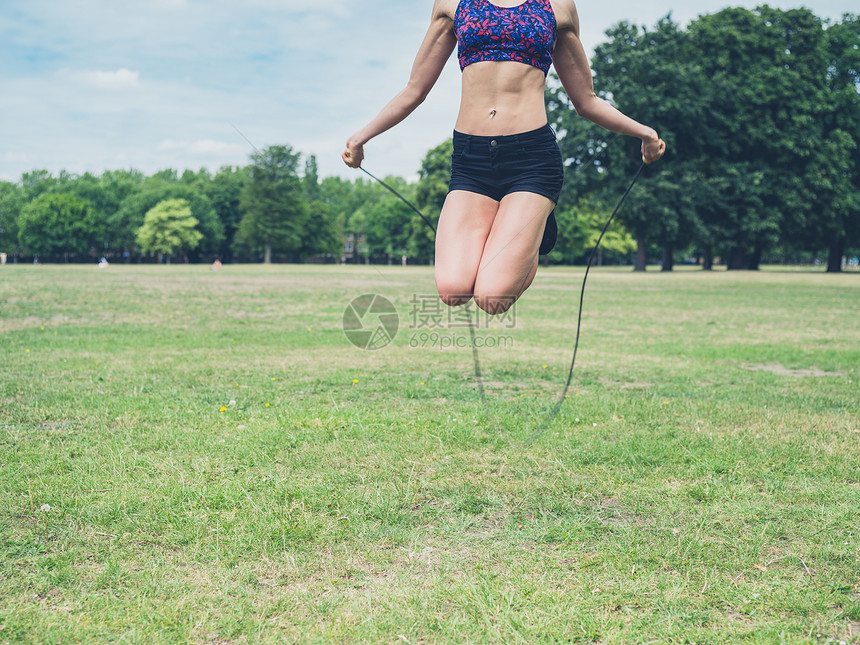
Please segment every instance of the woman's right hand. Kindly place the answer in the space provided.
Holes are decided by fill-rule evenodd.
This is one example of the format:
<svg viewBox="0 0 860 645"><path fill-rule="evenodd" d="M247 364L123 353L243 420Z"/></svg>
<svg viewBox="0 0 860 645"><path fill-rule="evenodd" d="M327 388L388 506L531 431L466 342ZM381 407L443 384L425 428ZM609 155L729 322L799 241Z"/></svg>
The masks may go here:
<svg viewBox="0 0 860 645"><path fill-rule="evenodd" d="M352 168L360 168L362 162L364 158L364 154L363 145L347 142L346 148L342 154L342 159L346 165Z"/></svg>

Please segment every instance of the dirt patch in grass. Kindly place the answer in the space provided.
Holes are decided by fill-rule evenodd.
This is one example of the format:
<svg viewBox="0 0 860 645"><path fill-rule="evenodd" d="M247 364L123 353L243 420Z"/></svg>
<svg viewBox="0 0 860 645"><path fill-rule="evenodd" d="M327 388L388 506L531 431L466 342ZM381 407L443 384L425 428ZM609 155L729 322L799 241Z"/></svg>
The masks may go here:
<svg viewBox="0 0 860 645"><path fill-rule="evenodd" d="M816 368L800 369L790 369L778 364L744 364L742 368L752 371L766 371L780 376L803 377L840 377L847 375L843 372L827 372Z"/></svg>

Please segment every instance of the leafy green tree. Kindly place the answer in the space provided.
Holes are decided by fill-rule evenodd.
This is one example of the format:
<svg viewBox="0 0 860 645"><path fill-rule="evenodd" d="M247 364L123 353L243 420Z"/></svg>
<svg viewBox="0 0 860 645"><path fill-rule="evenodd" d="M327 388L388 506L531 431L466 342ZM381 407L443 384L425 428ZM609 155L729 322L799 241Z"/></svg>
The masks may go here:
<svg viewBox="0 0 860 645"><path fill-rule="evenodd" d="M343 179L339 177L326 177L319 183L320 195L320 201L325 205L328 218L335 234L338 238L333 245L333 253L338 257L345 252L348 233L347 229L350 216L361 207L361 197L355 183Z"/></svg>
<svg viewBox="0 0 860 645"><path fill-rule="evenodd" d="M193 189L199 193L205 194L212 180L212 175L206 168L202 168L196 172L188 169L184 171L179 179L181 183Z"/></svg>
<svg viewBox="0 0 860 645"><path fill-rule="evenodd" d="M251 155L252 164L247 168L248 180L241 191L240 204L243 214L236 237L236 244L254 251L263 251L263 263L270 263L273 252L299 258L303 247L303 231L309 224L309 208L303 196L302 184L298 172L301 155L288 146L278 145L268 147Z"/></svg>
<svg viewBox="0 0 860 645"><path fill-rule="evenodd" d="M315 155L311 155L306 159L304 174L302 179L305 197L307 201L311 202L321 198L320 181L318 167L318 163Z"/></svg>
<svg viewBox="0 0 860 645"><path fill-rule="evenodd" d="M412 228L411 218L413 211L399 198L379 184L373 183L365 184L362 180L356 188L364 197L360 206L349 218L348 229L356 238L364 241L363 251L369 261L371 257L386 255L390 264L395 256L407 254L408 241ZM408 185L404 179L388 176L383 180L405 197L415 202L415 187Z"/></svg>
<svg viewBox="0 0 860 645"><path fill-rule="evenodd" d="M106 215L116 211L124 198L136 190L142 182L142 177L123 171L105 172L101 177L88 173L71 179L67 186L68 191L90 202L93 208Z"/></svg>
<svg viewBox="0 0 860 645"><path fill-rule="evenodd" d="M193 216L198 222L197 227L202 236L201 242L190 256L194 261L219 254L224 237L224 228L207 196L199 193L194 189L176 182L164 182L160 180L154 182L147 180L140 191L132 193L123 200L118 211L108 218L108 227L112 237L111 247L135 253L137 246L136 234L144 222L146 213L160 202L171 199L183 199L189 203Z"/></svg>
<svg viewBox="0 0 860 645"><path fill-rule="evenodd" d="M804 179L805 197L814 206L814 210L808 209L791 219L788 242L791 247L817 255L822 249L827 252L827 272L841 272L842 259L850 239L860 242L860 191L853 184L856 180L856 148L860 143L844 130L837 129L830 132L827 137L821 140L811 156Z"/></svg>
<svg viewBox="0 0 860 645"><path fill-rule="evenodd" d="M558 237L556 258L567 264L582 263L586 262L599 237L602 230L611 213L600 199L585 196L574 206L555 211L558 224ZM628 257L637 245L629 233L619 221L615 219L602 240L595 261L595 265L601 265L607 256L615 260L622 260Z"/></svg>
<svg viewBox="0 0 860 645"><path fill-rule="evenodd" d="M822 123L825 111L826 44L822 22L808 8L785 11L762 6L753 11L736 8L701 17L690 24L689 57L697 62L709 79L713 107L702 120L705 131L715 134L704 141L703 151L711 163L711 174L725 177L725 208L709 226L727 257L729 269L757 269L764 251L779 242L785 231L796 230L813 215L814 203L810 198L810 164L819 141L823 139Z"/></svg>
<svg viewBox="0 0 860 645"><path fill-rule="evenodd" d="M692 254L700 258L703 270L708 271L712 270L715 262L715 233L722 226L724 214L730 207L729 188L731 183L726 175L732 173L731 166L722 174L715 170L715 160L707 160L701 158L697 160L690 160L679 177L675 189L681 192L679 201L682 208L693 210L695 215L687 216L683 220L693 228L685 237L691 237L693 242L689 249Z"/></svg>
<svg viewBox="0 0 860 645"><path fill-rule="evenodd" d="M223 227L224 237L219 253L221 259L227 262L233 261L233 244L242 216L240 201L241 192L247 180L247 173L244 168L224 167L215 175L207 186L206 193Z"/></svg>
<svg viewBox="0 0 860 645"><path fill-rule="evenodd" d="M597 47L592 63L597 94L637 119L654 126L667 142L669 152L661 162L648 169L618 217L637 238L636 270L645 270L645 252L651 240L660 241L664 250L664 270L672 269L674 250L690 243L693 232L699 229L696 210L689 205L690 196L676 189L690 163L702 155L698 141L702 135L701 116L706 108L704 88L708 82L695 62L682 54L688 36L668 17L658 22L653 30L644 30L623 21L607 32L608 41ZM587 194L602 201L602 211L610 212L641 162L638 139L617 136L577 116L560 84L550 84L547 94L548 115L558 134L566 169L566 180L557 211L564 214L577 206L580 195Z"/></svg>
<svg viewBox="0 0 860 645"><path fill-rule="evenodd" d="M15 184L8 182L0 182L0 251L13 256L18 255L20 250L18 236L18 222L21 211L24 205L24 199L23 190Z"/></svg>
<svg viewBox="0 0 860 645"><path fill-rule="evenodd" d="M436 227L447 195L451 169L451 158L453 151L453 140L449 139L428 151L422 163L415 195L416 204L428 220ZM417 214L410 214L411 232L408 244L409 254L424 262L430 262L435 254L435 235L428 225Z"/></svg>
<svg viewBox="0 0 860 645"><path fill-rule="evenodd" d="M72 193L89 203L93 212L93 217L98 220L99 230L105 232L105 238L98 241L96 248L100 254L110 255L112 251L120 250L111 248L110 233L107 226L108 218L118 211L123 200L131 194L138 190L143 180L142 174L126 171L105 172L100 178L89 173L68 180L64 187L65 191Z"/></svg>
<svg viewBox="0 0 860 645"><path fill-rule="evenodd" d="M157 254L159 263L166 257L169 261L170 256L181 252L192 251L198 246L203 236L196 228L199 222L193 216L189 202L182 199L169 199L159 203L145 214L144 222L136 234L136 242L144 254Z"/></svg>
<svg viewBox="0 0 860 645"><path fill-rule="evenodd" d="M320 198L307 203L309 218L309 225L303 228L301 247L298 255L302 258L314 256L325 256L339 261L343 248L343 239L341 231L337 224L337 219L332 215L328 205Z"/></svg>
<svg viewBox="0 0 860 645"><path fill-rule="evenodd" d="M304 227L300 255L304 257L315 256L332 256L339 260L343 248L342 233L338 226L337 216L330 210L329 205L324 199L320 180L317 160L315 155L310 155L305 162L305 167L302 179L303 197L308 206L311 225Z"/></svg>
<svg viewBox="0 0 860 645"><path fill-rule="evenodd" d="M24 252L43 257L62 257L65 261L88 252L96 247L103 234L99 229L99 221L89 203L72 194L66 193L43 193L23 208L19 218L18 240Z"/></svg>
<svg viewBox="0 0 860 645"><path fill-rule="evenodd" d="M650 31L620 23L607 32L609 41L598 46L593 62L597 92L634 117L656 126L669 145L665 160L648 170L619 215L638 240L636 268L644 269L646 251L655 240L663 247L663 269L670 269L676 249L696 249L710 268L716 253L725 256L730 269L757 268L765 252L777 245L830 247L831 268L837 265L846 241L856 237L858 129L857 23L854 15L825 30L822 21L807 9L784 11L763 6L755 10L731 9L700 17L683 32L667 18ZM560 88L551 87L546 97L551 121L558 131L568 170L566 186L559 205L562 213L584 193L601 194L608 205L639 164L638 142L623 137L620 142L574 116Z"/></svg>
<svg viewBox="0 0 860 645"><path fill-rule="evenodd" d="M802 233L802 239L814 242L828 250L827 272L841 272L841 259L853 243L855 251L860 250L860 128L860 21L856 14L846 14L840 22L829 27L825 32L827 44L826 104L828 109L824 124L824 139L816 149L813 164L814 197L820 214Z"/></svg>
<svg viewBox="0 0 860 645"><path fill-rule="evenodd" d="M180 182L179 174L177 170L170 168L156 172L146 179L146 187L149 188L156 184L174 184Z"/></svg>
<svg viewBox="0 0 860 645"><path fill-rule="evenodd" d="M354 262L364 261L369 262L372 256L395 252L392 248L389 240L391 236L382 223L389 220L390 210L386 205L398 199L376 182L359 178L354 183L341 180L334 181L326 180L321 186L324 200L330 213L334 213L332 220L342 236L347 256L351 253ZM388 176L384 180L408 191L404 180ZM402 220L394 223L397 228L394 234L399 240L405 225ZM337 187L337 193L331 191L333 187Z"/></svg>
<svg viewBox="0 0 860 645"><path fill-rule="evenodd" d="M27 202L31 202L44 193L49 192L57 192L62 189L63 180L67 175L63 173L62 178L54 177L50 171L42 169L24 173L21 178L21 185Z"/></svg>

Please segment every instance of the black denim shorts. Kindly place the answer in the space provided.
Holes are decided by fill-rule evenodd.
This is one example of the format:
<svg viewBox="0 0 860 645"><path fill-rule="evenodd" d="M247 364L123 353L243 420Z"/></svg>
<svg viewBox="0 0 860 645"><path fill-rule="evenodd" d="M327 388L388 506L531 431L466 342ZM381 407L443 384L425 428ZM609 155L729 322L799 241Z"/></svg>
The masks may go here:
<svg viewBox="0 0 860 645"><path fill-rule="evenodd" d="M484 195L498 201L512 192L529 192L539 194L557 203L563 185L564 171L561 154L554 131L548 124L539 129L519 134L500 136L481 136L469 135L454 131L453 140L452 171L448 191L463 190ZM539 253L546 254L554 246L557 228L553 211L549 217Z"/></svg>

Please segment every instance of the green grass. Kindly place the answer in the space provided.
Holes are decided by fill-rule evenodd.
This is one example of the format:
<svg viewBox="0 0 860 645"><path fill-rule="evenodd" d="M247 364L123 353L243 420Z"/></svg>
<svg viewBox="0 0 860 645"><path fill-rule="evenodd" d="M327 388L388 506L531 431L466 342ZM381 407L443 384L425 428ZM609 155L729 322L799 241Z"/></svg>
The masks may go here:
<svg viewBox="0 0 860 645"><path fill-rule="evenodd" d="M432 272L427 268L373 267L185 267L5 267L0 274L0 643L359 642L791 643L860 642L860 286L857 276L798 272L634 274L626 270L596 269L589 278L580 351L570 396L556 419L527 446L561 392L572 352L581 269L543 269L507 325L495 320L476 332L490 347L479 350L488 403L482 406L469 347L438 348L411 327L412 295L433 295ZM396 303L402 324L394 344L379 351L359 351L342 334L345 305L362 293L380 293ZM434 326L445 340L468 339L467 329Z"/></svg>

